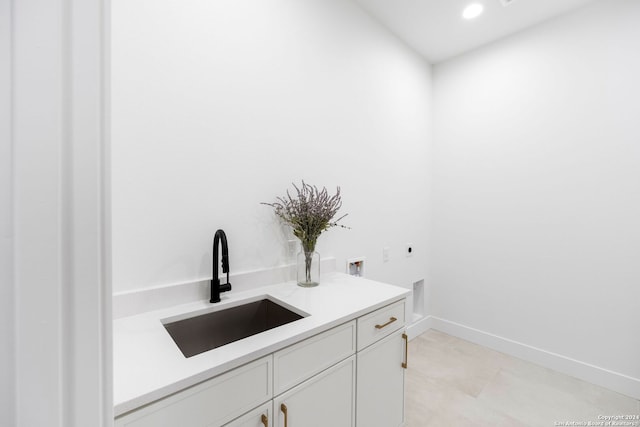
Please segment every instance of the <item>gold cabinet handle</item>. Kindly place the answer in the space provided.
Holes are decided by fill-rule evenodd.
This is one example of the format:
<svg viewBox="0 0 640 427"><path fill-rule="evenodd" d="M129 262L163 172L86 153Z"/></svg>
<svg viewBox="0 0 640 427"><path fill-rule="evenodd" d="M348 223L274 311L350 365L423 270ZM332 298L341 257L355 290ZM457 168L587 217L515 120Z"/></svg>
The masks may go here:
<svg viewBox="0 0 640 427"><path fill-rule="evenodd" d="M268 419L267 415L262 414L261 419L262 424L263 422L264 427L269 427L268 424Z"/></svg>
<svg viewBox="0 0 640 427"><path fill-rule="evenodd" d="M404 362L402 363L402 367L405 369L407 369L408 365L408 337L406 333L404 333L403 332L402 337L405 343L404 355L405 354L404 358Z"/></svg>
<svg viewBox="0 0 640 427"><path fill-rule="evenodd" d="M283 403L282 403L280 408L284 415L284 427L287 427L288 423L288 417L287 406Z"/></svg>
<svg viewBox="0 0 640 427"><path fill-rule="evenodd" d="M376 329L381 329L387 326L396 321L397 321L397 318L393 317L391 317L389 321L381 325L377 324L375 326Z"/></svg>

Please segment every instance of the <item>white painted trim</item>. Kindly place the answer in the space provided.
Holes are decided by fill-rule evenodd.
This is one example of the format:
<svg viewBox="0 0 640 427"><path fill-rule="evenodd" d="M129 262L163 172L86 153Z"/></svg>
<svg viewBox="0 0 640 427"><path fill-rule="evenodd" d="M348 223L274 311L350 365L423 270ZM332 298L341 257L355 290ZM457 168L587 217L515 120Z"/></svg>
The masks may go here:
<svg viewBox="0 0 640 427"><path fill-rule="evenodd" d="M100 156L101 174L101 227L100 231L101 241L102 286L101 299L102 316L101 321L103 362L100 374L103 382L102 409L102 427L112 427L114 423L113 380L113 324L112 257L111 176L111 62L111 0L97 0L101 7L101 43L99 49L101 57L101 102L102 108L101 115L102 123L101 134L102 140Z"/></svg>
<svg viewBox="0 0 640 427"><path fill-rule="evenodd" d="M67 203L65 197L68 182L63 171L64 163L68 157L66 150L68 109L68 80L66 76L67 5L61 0L25 0L13 2L12 25L13 76L12 85L13 206L15 318L16 424L20 426L32 425L65 426L69 404L67 376L68 334L65 321L70 302L67 297L68 285Z"/></svg>
<svg viewBox="0 0 640 427"><path fill-rule="evenodd" d="M624 374L605 369L594 365L506 338L451 321L431 316L430 322L432 328L443 332L501 352L572 376L594 384L598 385L640 400L640 379L631 377Z"/></svg>
<svg viewBox="0 0 640 427"><path fill-rule="evenodd" d="M0 6L0 340L1 344L0 349L0 419L8 426L16 425L15 411L16 405L16 380L15 333L13 252L13 190L12 103L12 55L13 31L11 18L13 6L11 1L1 1Z"/></svg>
<svg viewBox="0 0 640 427"><path fill-rule="evenodd" d="M107 22L105 18L109 0L22 0L13 2L12 25L13 78L12 87L13 206L15 309L16 335L15 349L16 361L15 421L17 425L45 425L53 427L108 426L113 425L111 361L111 291L104 238L108 230L104 215L106 165L103 161L106 137L104 93L105 86Z"/></svg>
<svg viewBox="0 0 640 427"><path fill-rule="evenodd" d="M412 322L407 328L407 333L409 340L412 340L423 333L432 328L432 316L424 316Z"/></svg>
<svg viewBox="0 0 640 427"><path fill-rule="evenodd" d="M66 214L69 228L69 272L71 305L69 309L69 353L66 358L67 378L70 401L66 418L71 426L110 426L113 422L112 383L111 368L112 363L111 332L111 290L105 256L111 251L105 242L105 235L108 231L108 222L104 191L108 191L107 170L104 157L107 146L107 121L105 76L107 69L108 22L105 18L109 5L109 0L66 0L68 18L65 30L68 34L65 48L68 59L66 72L68 105L68 140L65 172L69 174L67 193L69 210Z"/></svg>

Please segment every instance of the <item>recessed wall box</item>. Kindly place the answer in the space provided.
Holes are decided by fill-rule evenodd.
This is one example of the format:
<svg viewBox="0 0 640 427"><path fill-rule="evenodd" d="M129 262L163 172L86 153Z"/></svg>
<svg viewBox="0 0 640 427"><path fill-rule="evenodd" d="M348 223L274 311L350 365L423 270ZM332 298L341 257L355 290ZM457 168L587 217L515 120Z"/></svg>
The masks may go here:
<svg viewBox="0 0 640 427"><path fill-rule="evenodd" d="M357 277L364 277L365 267L365 257L360 257L358 258L354 258L347 260L346 267L347 274Z"/></svg>
<svg viewBox="0 0 640 427"><path fill-rule="evenodd" d="M413 283L413 306L412 321L414 322L421 319L425 316L425 312L424 301L425 300L424 293L424 278Z"/></svg>

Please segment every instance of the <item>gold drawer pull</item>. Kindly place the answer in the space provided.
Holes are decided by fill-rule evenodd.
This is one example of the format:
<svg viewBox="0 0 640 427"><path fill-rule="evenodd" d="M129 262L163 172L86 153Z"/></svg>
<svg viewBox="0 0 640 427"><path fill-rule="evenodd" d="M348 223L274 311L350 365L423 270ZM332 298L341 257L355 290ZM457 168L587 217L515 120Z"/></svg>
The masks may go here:
<svg viewBox="0 0 640 427"><path fill-rule="evenodd" d="M405 342L405 352L404 362L402 363L402 367L405 369L407 369L408 365L408 338L407 334L403 333L402 336L402 337Z"/></svg>
<svg viewBox="0 0 640 427"><path fill-rule="evenodd" d="M396 321L397 321L397 318L393 317L391 317L389 321L381 325L377 324L375 326L376 329L381 329L387 326Z"/></svg>
<svg viewBox="0 0 640 427"><path fill-rule="evenodd" d="M288 423L288 414L286 405L283 403L282 403L280 408L284 415L284 427L287 427Z"/></svg>
<svg viewBox="0 0 640 427"><path fill-rule="evenodd" d="M268 424L268 419L267 415L264 415L264 413L261 417L261 422L263 423L264 427L269 427Z"/></svg>

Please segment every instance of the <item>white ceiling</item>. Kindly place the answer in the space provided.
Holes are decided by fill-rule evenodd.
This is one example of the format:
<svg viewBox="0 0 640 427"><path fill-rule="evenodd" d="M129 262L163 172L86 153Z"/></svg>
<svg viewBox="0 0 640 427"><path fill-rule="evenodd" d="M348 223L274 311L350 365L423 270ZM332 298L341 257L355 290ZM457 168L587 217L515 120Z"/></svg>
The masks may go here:
<svg viewBox="0 0 640 427"><path fill-rule="evenodd" d="M502 0L355 0L369 13L432 63L437 63L508 35L579 7L594 0L512 0L507 6L503 6ZM470 3L480 3L484 5L484 13L473 21L466 21L461 18L462 9Z"/></svg>

